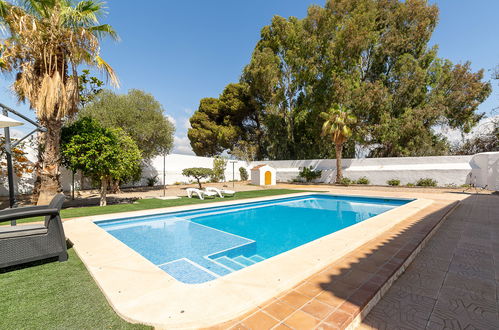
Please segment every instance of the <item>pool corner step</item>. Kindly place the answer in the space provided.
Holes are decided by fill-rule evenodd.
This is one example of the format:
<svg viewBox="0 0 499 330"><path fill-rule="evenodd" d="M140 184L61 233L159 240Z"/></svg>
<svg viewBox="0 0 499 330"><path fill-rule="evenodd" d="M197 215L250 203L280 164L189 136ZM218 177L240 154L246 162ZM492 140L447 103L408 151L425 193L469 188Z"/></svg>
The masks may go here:
<svg viewBox="0 0 499 330"><path fill-rule="evenodd" d="M233 271L239 270L245 267L247 267L246 266L226 256L222 256L212 260L228 268Z"/></svg>
<svg viewBox="0 0 499 330"><path fill-rule="evenodd" d="M261 256L256 254L257 255L254 255L250 257L247 258L251 260L255 263L265 260L265 258Z"/></svg>
<svg viewBox="0 0 499 330"><path fill-rule="evenodd" d="M242 255L238 256L231 259L245 266L249 266L256 263L256 262L251 259L246 257Z"/></svg>

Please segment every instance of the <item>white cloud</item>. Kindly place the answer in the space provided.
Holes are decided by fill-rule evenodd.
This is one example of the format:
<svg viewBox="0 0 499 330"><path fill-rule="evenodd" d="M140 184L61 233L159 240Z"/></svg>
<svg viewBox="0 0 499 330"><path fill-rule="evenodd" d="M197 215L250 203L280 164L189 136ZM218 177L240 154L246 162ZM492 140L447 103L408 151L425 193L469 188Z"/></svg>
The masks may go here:
<svg viewBox="0 0 499 330"><path fill-rule="evenodd" d="M187 128L187 130L191 128L191 124L190 123L189 118L185 118L184 122L183 120L183 125L186 130Z"/></svg>
<svg viewBox="0 0 499 330"><path fill-rule="evenodd" d="M165 115L168 120L174 125L176 126L176 122L175 118L167 114Z"/></svg>
<svg viewBox="0 0 499 330"><path fill-rule="evenodd" d="M185 114L190 116L193 112L194 114L194 110L193 110L189 108L184 108L183 111Z"/></svg>
<svg viewBox="0 0 499 330"><path fill-rule="evenodd" d="M175 136L174 139L174 145L172 153L178 154L193 155L194 155L194 153L190 145L190 142L187 136L183 137Z"/></svg>

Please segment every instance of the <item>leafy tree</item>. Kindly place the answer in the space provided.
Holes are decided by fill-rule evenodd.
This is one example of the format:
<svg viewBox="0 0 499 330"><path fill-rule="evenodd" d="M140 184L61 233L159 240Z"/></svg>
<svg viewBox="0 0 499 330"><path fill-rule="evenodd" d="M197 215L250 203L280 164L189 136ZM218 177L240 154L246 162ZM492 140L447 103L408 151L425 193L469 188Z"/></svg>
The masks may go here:
<svg viewBox="0 0 499 330"><path fill-rule="evenodd" d="M1 1L0 2L0 22L7 31L7 38L2 40L0 47L0 69L5 72L13 72L15 77L13 89L21 101L28 101L36 113L39 123L46 128L47 132L39 133L39 155L40 169L38 173L39 193L38 204L47 204L60 188L60 134L64 119L75 114L78 109L79 99L78 77L77 68L81 64L102 69L107 73L113 83L117 85L118 81L114 71L100 56L100 38L107 36L118 38L111 26L99 23L99 19L104 13L105 2L89 0L76 3L64 0L16 1Z"/></svg>
<svg viewBox="0 0 499 330"><path fill-rule="evenodd" d="M182 171L182 175L189 177L192 177L196 179L200 190L201 189L202 189L201 181L200 180L208 178L212 176L213 174L213 170L208 168L194 167L196 168L187 168Z"/></svg>
<svg viewBox="0 0 499 330"><path fill-rule="evenodd" d="M332 104L341 104L350 109L359 121L350 140L344 144L344 153L353 157L356 144L371 150L370 156L421 156L447 153L449 145L445 137L435 132L435 126L446 126L468 132L482 116L477 113L478 105L486 99L491 91L490 84L483 81L483 70L472 72L469 63L455 65L448 60L438 57L437 47L430 47L429 42L438 20L438 8L424 0L330 0L323 6L311 6L305 19L274 17L270 25L264 27L249 63L244 69L239 84L246 86L244 94L232 94L233 105L240 101L251 106L251 120L240 121L229 140L220 139L219 129L233 126L228 118L234 118L234 113L227 115L218 104L221 98L211 100L214 116L203 117L205 134L203 138L189 135L194 151L209 150L209 155L215 155L229 149L232 154L239 152L237 145L242 142L257 146L256 159L294 159L331 157L335 154L327 140L321 138L321 113L328 111ZM253 135L241 134L249 127L253 128L256 121L258 126ZM200 141L210 146L197 149L194 144Z"/></svg>
<svg viewBox="0 0 499 330"><path fill-rule="evenodd" d="M140 90L132 89L126 94L122 95L116 94L109 90L104 90L97 95L91 103L84 107L80 113L80 117L91 117L95 119L103 126L109 128L120 128L126 132L135 142L141 151L143 158L150 159L154 156L168 154L173 146L174 133L175 129L173 124L165 117L164 110L162 106L152 95Z"/></svg>
<svg viewBox="0 0 499 330"><path fill-rule="evenodd" d="M141 171L141 158L140 151L133 140L122 130L118 128L112 129L104 128L96 121L88 117L84 117L68 126L63 127L61 141L61 152L64 164L67 164L70 169L74 171L81 170L83 174L100 183L100 205L105 207L107 190L110 180L118 180L122 182L139 179Z"/></svg>
<svg viewBox="0 0 499 330"><path fill-rule="evenodd" d="M240 176L241 181L247 181L248 179L248 174L247 170L243 167L241 167L239 168Z"/></svg>
<svg viewBox="0 0 499 330"><path fill-rule="evenodd" d="M251 141L254 143L260 139L262 134L257 109L248 94L248 86L245 84L229 84L218 98L205 98L201 100L198 110L194 113L190 120L191 127L188 131L188 136L194 152L200 156L214 156L220 154L225 150L232 152ZM261 153L261 150L255 150L255 153Z"/></svg>
<svg viewBox="0 0 499 330"><path fill-rule="evenodd" d="M342 153L343 145L352 134L351 125L356 123L357 121L356 117L351 112L351 111L341 106L331 108L328 112L321 113L321 117L324 121L322 128L322 134L325 136L329 136L335 145L336 157L336 168L337 170L336 183L340 183L342 179Z"/></svg>
<svg viewBox="0 0 499 330"><path fill-rule="evenodd" d="M216 182L224 181L225 179L225 171L227 163L227 159L223 157L217 156L216 155L213 161L213 167L212 172L211 179Z"/></svg>

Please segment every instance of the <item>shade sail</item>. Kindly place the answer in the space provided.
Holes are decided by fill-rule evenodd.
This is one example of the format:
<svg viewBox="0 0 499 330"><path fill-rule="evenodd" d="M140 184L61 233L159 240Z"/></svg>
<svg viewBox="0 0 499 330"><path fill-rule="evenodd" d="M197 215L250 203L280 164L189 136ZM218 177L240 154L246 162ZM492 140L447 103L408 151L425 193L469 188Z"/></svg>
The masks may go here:
<svg viewBox="0 0 499 330"><path fill-rule="evenodd" d="M23 123L19 121L13 119L4 115L0 114L0 128L11 127L19 126L23 125Z"/></svg>

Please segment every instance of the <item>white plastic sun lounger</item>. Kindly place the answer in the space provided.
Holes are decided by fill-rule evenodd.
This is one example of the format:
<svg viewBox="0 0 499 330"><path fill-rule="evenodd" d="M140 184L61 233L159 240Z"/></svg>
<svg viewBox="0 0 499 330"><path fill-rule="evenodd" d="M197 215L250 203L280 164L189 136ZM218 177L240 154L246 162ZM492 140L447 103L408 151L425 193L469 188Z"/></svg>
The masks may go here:
<svg viewBox="0 0 499 330"><path fill-rule="evenodd" d="M219 195L219 197L223 198L225 195L230 196L234 196L236 192L232 190L219 189L215 187L206 187L205 190L209 192L213 192Z"/></svg>
<svg viewBox="0 0 499 330"><path fill-rule="evenodd" d="M210 197L214 197L218 194L215 192L213 192L205 190L204 191L196 188L187 188L186 190L189 198L192 198L193 194L195 194L200 198L198 199L204 200L204 198L205 196Z"/></svg>

